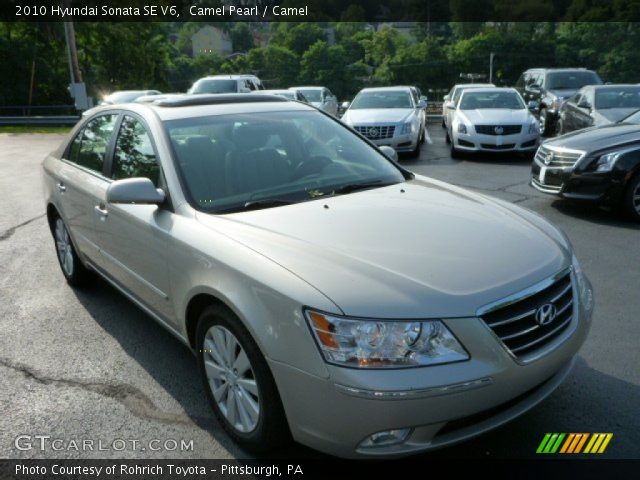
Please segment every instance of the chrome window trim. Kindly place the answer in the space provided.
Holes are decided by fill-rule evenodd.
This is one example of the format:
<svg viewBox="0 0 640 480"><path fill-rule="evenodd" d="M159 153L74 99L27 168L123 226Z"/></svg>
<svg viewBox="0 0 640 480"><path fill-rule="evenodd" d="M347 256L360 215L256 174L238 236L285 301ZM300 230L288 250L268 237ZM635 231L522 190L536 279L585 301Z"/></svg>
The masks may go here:
<svg viewBox="0 0 640 480"><path fill-rule="evenodd" d="M399 400L425 398L452 394L488 386L493 384L493 377L485 377L479 379L447 385L423 389L391 391L379 391L346 386L338 383L334 384L335 388L340 392L347 395L374 400Z"/></svg>

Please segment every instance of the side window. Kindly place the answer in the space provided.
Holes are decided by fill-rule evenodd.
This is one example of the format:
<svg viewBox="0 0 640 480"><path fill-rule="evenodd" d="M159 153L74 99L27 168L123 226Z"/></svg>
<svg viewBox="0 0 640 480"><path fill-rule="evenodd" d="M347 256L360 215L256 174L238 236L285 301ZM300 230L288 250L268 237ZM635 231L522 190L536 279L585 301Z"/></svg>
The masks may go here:
<svg viewBox="0 0 640 480"><path fill-rule="evenodd" d="M71 147L70 152L69 159L77 164L98 172L102 172L103 167L109 142L115 126L117 114L109 114L97 117L89 121L74 141Z"/></svg>
<svg viewBox="0 0 640 480"><path fill-rule="evenodd" d="M251 91L255 91L256 89L256 87L252 80L246 80L245 82L247 89L248 87Z"/></svg>
<svg viewBox="0 0 640 480"><path fill-rule="evenodd" d="M515 85L518 88L523 88L525 84L525 79L524 81L525 75L526 74L522 74L517 81Z"/></svg>
<svg viewBox="0 0 640 480"><path fill-rule="evenodd" d="M116 142L115 149L112 178L119 179L137 177L145 177L151 179L155 186L159 186L160 169L151 142L149 135L144 126L139 120L129 116L125 116L122 121Z"/></svg>

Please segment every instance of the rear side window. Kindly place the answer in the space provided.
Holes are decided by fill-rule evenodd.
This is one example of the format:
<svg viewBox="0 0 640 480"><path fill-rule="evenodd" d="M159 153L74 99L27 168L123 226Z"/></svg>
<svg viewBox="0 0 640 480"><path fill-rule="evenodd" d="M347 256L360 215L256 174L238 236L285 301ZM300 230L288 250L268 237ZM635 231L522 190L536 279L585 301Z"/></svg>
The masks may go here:
<svg viewBox="0 0 640 480"><path fill-rule="evenodd" d="M73 141L69 154L69 159L77 164L98 172L102 172L105 159L111 136L113 132L117 118L117 114L108 114L99 116L89 121Z"/></svg>
<svg viewBox="0 0 640 480"><path fill-rule="evenodd" d="M113 168L112 179L120 179L138 177L145 177L151 179L156 188L159 184L160 171L150 137L144 125L138 119L125 115L121 124L116 142L113 163Z"/></svg>

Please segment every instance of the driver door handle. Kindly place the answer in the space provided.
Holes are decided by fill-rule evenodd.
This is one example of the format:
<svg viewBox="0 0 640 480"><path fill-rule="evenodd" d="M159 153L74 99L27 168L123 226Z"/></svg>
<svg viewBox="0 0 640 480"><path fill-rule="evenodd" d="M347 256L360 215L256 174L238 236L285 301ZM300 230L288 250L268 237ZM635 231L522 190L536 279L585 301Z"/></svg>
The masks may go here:
<svg viewBox="0 0 640 480"><path fill-rule="evenodd" d="M104 218L104 217L108 216L108 211L104 203L102 203L100 204L95 206L94 208L96 212L98 212L99 215Z"/></svg>
<svg viewBox="0 0 640 480"><path fill-rule="evenodd" d="M56 184L56 185L58 189L61 193L66 191L66 187L63 182L60 182Z"/></svg>

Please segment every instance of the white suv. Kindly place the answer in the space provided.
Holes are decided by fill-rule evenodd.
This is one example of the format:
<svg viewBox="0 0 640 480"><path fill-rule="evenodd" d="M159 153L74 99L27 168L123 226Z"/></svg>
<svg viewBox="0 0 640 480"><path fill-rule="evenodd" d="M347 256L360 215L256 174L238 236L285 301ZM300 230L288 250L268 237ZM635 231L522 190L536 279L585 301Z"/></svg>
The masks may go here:
<svg viewBox="0 0 640 480"><path fill-rule="evenodd" d="M196 81L188 91L187 94L201 94L206 93L210 94L221 93L249 93L258 90L263 90L264 87L260 79L254 75L217 75L204 77Z"/></svg>

